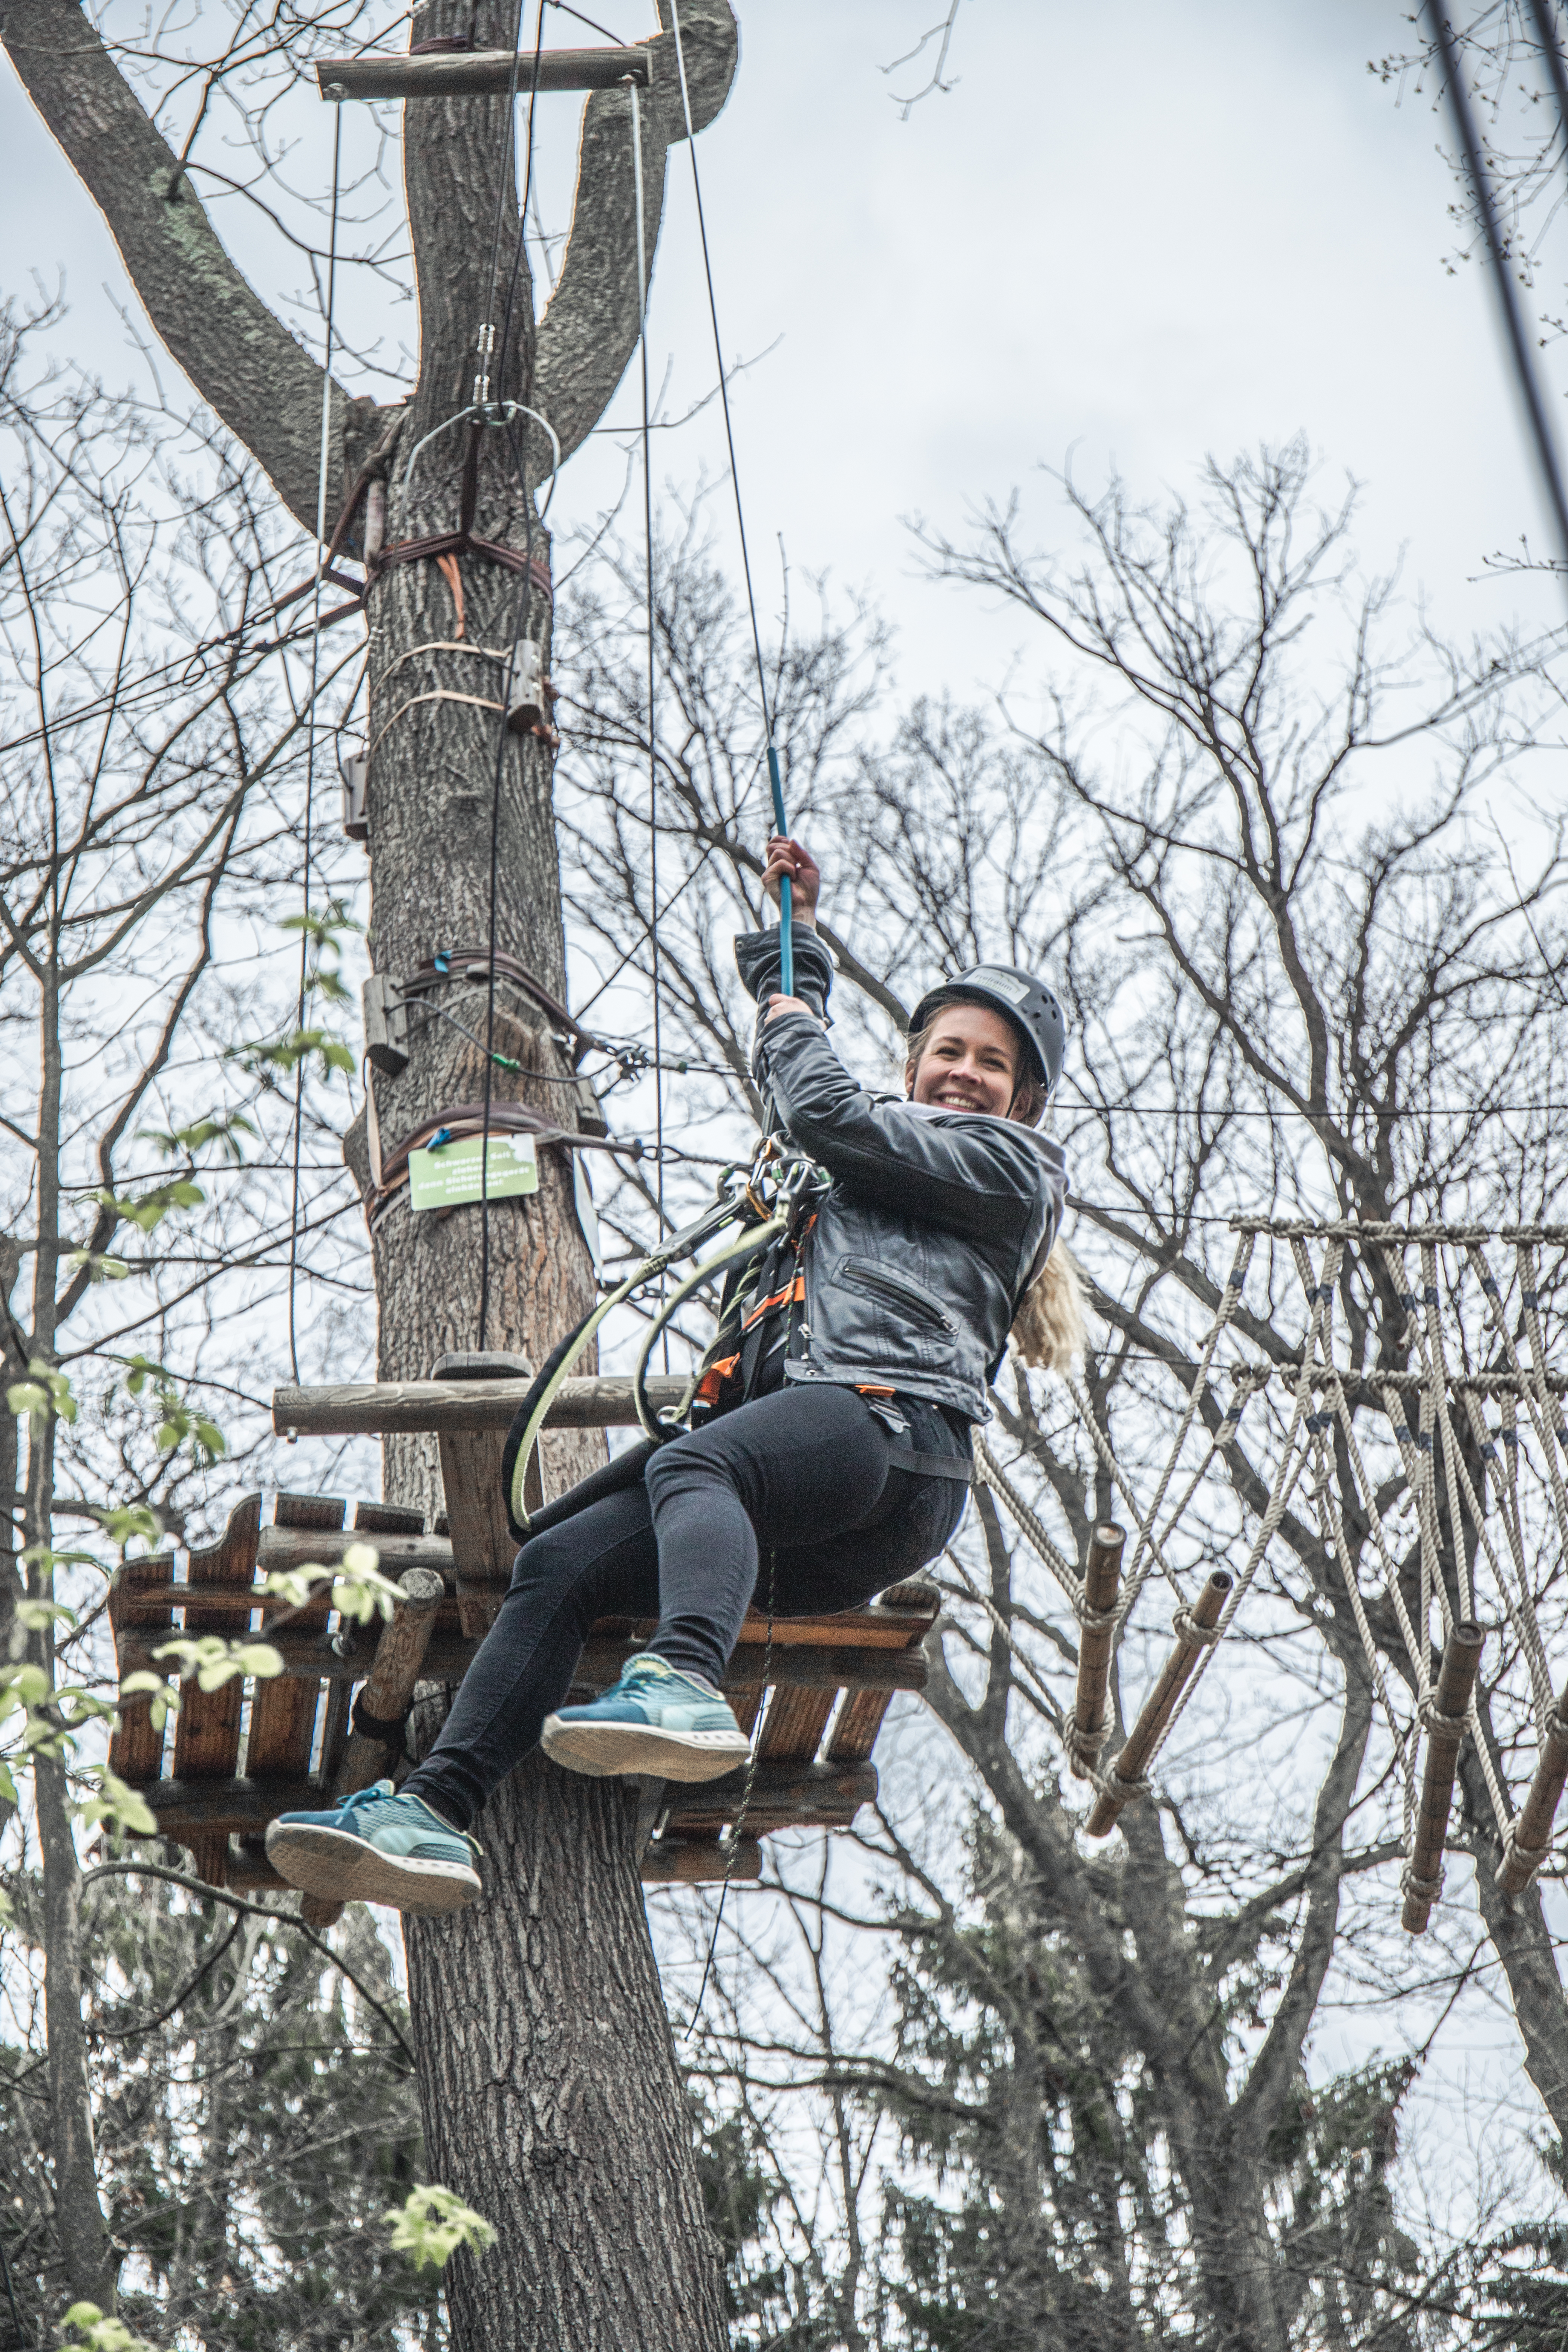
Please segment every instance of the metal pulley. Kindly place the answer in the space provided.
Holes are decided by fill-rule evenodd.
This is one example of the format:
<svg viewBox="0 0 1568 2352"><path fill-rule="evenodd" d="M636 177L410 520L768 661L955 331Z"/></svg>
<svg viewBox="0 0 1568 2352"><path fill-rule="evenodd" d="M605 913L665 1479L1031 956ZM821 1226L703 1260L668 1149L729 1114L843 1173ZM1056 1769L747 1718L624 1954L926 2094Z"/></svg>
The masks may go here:
<svg viewBox="0 0 1568 2352"><path fill-rule="evenodd" d="M510 732L537 734L551 742L555 740L550 722L549 709L555 693L543 673L543 649L539 640L521 637L515 644L509 687L506 723Z"/></svg>
<svg viewBox="0 0 1568 2352"><path fill-rule="evenodd" d="M339 758L342 784L342 824L346 837L363 843L368 843L368 752L360 752Z"/></svg>

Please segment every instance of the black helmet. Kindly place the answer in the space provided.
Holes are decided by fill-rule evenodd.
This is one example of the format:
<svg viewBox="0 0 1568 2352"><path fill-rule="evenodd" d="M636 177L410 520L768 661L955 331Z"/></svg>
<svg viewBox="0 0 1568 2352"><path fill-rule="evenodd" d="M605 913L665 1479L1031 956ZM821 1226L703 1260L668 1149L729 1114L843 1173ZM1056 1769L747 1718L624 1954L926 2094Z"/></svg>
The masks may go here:
<svg viewBox="0 0 1568 2352"><path fill-rule="evenodd" d="M910 1034L919 1034L941 1007L948 1003L978 1000L988 1003L1004 1015L1020 1034L1037 1064L1048 1096L1055 1090L1061 1070L1065 1047L1065 1019L1058 998L1047 983L1015 967L984 963L970 969L929 992L916 1007L910 1020Z"/></svg>

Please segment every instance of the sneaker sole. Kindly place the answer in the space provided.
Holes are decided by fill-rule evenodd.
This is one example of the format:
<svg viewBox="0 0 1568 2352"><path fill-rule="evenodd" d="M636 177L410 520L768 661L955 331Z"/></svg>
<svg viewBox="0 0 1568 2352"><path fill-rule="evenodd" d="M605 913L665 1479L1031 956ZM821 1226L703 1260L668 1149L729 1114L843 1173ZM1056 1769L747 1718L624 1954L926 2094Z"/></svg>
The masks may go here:
<svg viewBox="0 0 1568 2352"><path fill-rule="evenodd" d="M564 1768L595 1778L645 1773L679 1782L700 1782L720 1778L743 1765L750 1754L750 1742L740 1732L681 1733L632 1724L564 1720L552 1714L542 1726L542 1743L546 1754Z"/></svg>
<svg viewBox="0 0 1568 2352"><path fill-rule="evenodd" d="M374 1901L420 1917L437 1916L464 1908L483 1892L480 1878L468 1864L385 1854L363 1840L342 1831L274 1822L266 1833L266 1853L273 1866L291 1885L328 1901Z"/></svg>

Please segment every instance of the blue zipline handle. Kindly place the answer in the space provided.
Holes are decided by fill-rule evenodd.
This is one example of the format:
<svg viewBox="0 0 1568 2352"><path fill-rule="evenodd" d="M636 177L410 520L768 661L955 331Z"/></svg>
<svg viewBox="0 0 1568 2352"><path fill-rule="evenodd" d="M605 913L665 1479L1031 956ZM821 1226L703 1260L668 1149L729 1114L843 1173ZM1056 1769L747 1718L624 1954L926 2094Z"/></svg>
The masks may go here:
<svg viewBox="0 0 1568 2352"><path fill-rule="evenodd" d="M792 886L790 877L781 877L780 903L780 977L782 993L794 995ZM787 826L777 751L771 740L767 747L767 759L775 825L779 835L787 835Z"/></svg>

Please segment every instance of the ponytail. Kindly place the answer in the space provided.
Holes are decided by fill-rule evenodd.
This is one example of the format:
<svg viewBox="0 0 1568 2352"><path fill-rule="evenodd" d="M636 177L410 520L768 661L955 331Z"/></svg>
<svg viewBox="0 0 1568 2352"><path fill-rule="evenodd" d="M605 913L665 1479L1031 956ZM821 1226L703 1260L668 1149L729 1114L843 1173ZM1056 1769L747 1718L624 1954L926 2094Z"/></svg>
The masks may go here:
<svg viewBox="0 0 1568 2352"><path fill-rule="evenodd" d="M1010 1339L1026 1365L1059 1373L1067 1372L1075 1358L1081 1357L1088 1344L1081 1269L1059 1236L1051 1249L1042 1271L1024 1296L1011 1327Z"/></svg>

